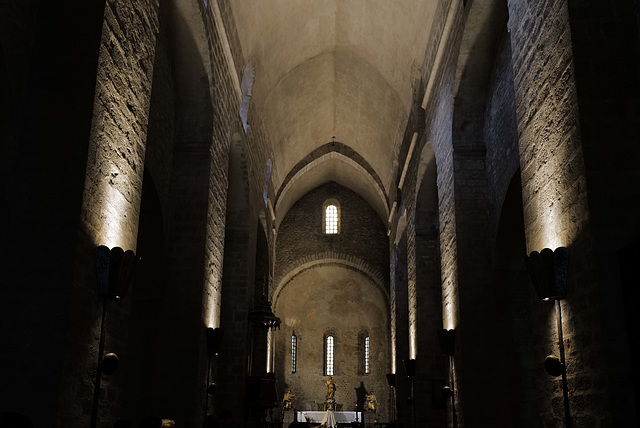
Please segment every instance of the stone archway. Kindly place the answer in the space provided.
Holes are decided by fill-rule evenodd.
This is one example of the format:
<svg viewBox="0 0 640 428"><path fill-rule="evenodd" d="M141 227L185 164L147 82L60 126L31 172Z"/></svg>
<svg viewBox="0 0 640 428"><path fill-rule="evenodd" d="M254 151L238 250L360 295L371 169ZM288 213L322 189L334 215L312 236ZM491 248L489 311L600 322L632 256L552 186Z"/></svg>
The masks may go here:
<svg viewBox="0 0 640 428"><path fill-rule="evenodd" d="M357 270L341 264L324 264L313 266L291 279L281 291L275 305L275 311L282 320L281 330L276 333L276 353L275 362L280 396L289 388L297 396L293 406L299 409L316 410L317 404L323 402L325 389L322 383L325 365L323 339L328 331L335 337L335 364L333 377L337 385L336 400L347 410L352 410L357 398L356 389L364 385L367 391L375 391L380 401L379 416L386 417L388 404L381 398L387 395L386 377L388 360L388 299L370 277ZM363 357L360 341L363 331L370 336L370 370L368 374L362 372L360 361ZM295 374L292 369L291 337L294 333L297 339L297 360Z"/></svg>

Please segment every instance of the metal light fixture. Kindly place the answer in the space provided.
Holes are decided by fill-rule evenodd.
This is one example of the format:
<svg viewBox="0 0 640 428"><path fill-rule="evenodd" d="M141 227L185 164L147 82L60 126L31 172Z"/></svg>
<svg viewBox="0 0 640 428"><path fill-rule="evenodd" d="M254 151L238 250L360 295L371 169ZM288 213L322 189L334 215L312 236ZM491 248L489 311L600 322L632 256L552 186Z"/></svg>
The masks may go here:
<svg viewBox="0 0 640 428"><path fill-rule="evenodd" d="M114 247L112 250L105 246L96 247L95 256L98 294L102 297L107 297L116 300L121 299L125 294L132 279L137 260L133 251L129 250L125 251L119 247Z"/></svg>
<svg viewBox="0 0 640 428"><path fill-rule="evenodd" d="M404 361L403 359L403 364L407 377L411 377L411 378L415 377L416 371L416 360L414 359L405 359Z"/></svg>
<svg viewBox="0 0 640 428"><path fill-rule="evenodd" d="M445 385L442 390L442 395L445 400L451 397L452 423L454 427L457 427L457 416L455 404L454 375L454 356L456 336L456 332L453 328L449 330L445 329L438 330L439 341L442 353L449 358L449 385Z"/></svg>
<svg viewBox="0 0 640 428"><path fill-rule="evenodd" d="M562 376L562 382L565 416L565 424L566 428L571 428L571 421L568 392L562 322L562 313L560 300L566 298L568 266L568 249L563 246L553 250L546 248L539 253L535 251L525 258L525 264L530 275L534 287L539 298L544 301L555 301L560 359L552 355L545 358L545 369L552 376Z"/></svg>
<svg viewBox="0 0 640 428"><path fill-rule="evenodd" d="M449 356L453 356L454 354L455 345L456 331L452 329L450 330L443 329L438 331L439 341L441 349L444 355Z"/></svg>
<svg viewBox="0 0 640 428"><path fill-rule="evenodd" d="M387 382L390 387L391 387L392 393L392 399L391 420L392 422L396 422L396 389L397 381L396 374L394 373L387 373L386 376Z"/></svg>
<svg viewBox="0 0 640 428"><path fill-rule="evenodd" d="M91 420L91 427L95 428L97 424L101 381L102 375L111 375L116 371L118 364L118 356L114 353L104 354L105 338L105 322L107 311L107 304L109 300L121 300L126 293L133 277L138 260L133 251L129 250L125 251L118 246L111 249L106 246L98 246L95 251L96 284L99 296L103 298L103 303L96 375Z"/></svg>
<svg viewBox="0 0 640 428"><path fill-rule="evenodd" d="M527 257L525 257L525 263L538 297L542 300L546 301L563 299L566 295L567 276L568 266L568 249L564 247L560 247L555 250L547 248L543 249L540 253L534 251Z"/></svg>
<svg viewBox="0 0 640 428"><path fill-rule="evenodd" d="M409 405L413 407L413 427L415 428L416 424L416 418L415 391L416 359L404 359L403 362L404 368L407 376L411 378L411 385L410 396L407 401Z"/></svg>
<svg viewBox="0 0 640 428"><path fill-rule="evenodd" d="M220 328L215 328L209 327L205 330L207 354L208 357L207 362L207 368L205 404L205 420L209 415L209 403L208 396L213 396L217 389L217 385L212 380L212 371L211 369L213 357L218 355L223 335L223 330Z"/></svg>
<svg viewBox="0 0 640 428"><path fill-rule="evenodd" d="M207 351L208 356L213 356L218 355L221 341L223 336L223 330L220 328L213 328L209 327L206 331Z"/></svg>

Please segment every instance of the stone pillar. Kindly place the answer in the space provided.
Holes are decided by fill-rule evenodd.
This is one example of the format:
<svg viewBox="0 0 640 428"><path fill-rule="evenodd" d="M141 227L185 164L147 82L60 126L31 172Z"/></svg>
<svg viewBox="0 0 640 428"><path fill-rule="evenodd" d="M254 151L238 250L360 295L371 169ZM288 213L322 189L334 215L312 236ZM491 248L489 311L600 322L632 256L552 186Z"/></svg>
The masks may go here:
<svg viewBox="0 0 640 428"><path fill-rule="evenodd" d="M158 1L135 0L131 2L107 0L105 8L98 62L94 103L81 216L79 241L76 253L76 267L65 366L59 399L58 426L88 426L93 404L94 381L98 358L97 353L102 312L101 300L97 294L94 276L94 248L99 245L116 246L135 251L137 236L152 78L158 21ZM110 305L106 321L106 352L116 352L122 356L126 346L129 306L126 296L123 302ZM98 418L98 426L109 426L118 416L121 404L124 376L113 375L102 383L102 397L108 396L108 401L103 399Z"/></svg>
<svg viewBox="0 0 640 428"><path fill-rule="evenodd" d="M579 122L579 116L568 6L566 0L550 0L538 2L510 0L508 4L517 117L527 252L562 246L569 247L568 297L562 301L563 330L567 360L570 408L574 424L586 426L611 426L607 383L602 345L599 299L596 290L585 176ZM547 354L558 354L556 320L553 305L543 302L534 302L533 312L536 358L538 365L538 398L541 421L544 425L563 426L565 417L560 380L545 374L541 363Z"/></svg>

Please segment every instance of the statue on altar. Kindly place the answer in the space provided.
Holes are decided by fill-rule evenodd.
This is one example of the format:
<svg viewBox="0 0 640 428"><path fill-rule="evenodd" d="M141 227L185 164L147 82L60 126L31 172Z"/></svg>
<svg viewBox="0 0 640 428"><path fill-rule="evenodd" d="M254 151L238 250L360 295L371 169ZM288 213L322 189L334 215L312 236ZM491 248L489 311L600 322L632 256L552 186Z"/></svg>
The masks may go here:
<svg viewBox="0 0 640 428"><path fill-rule="evenodd" d="M370 393L366 395L366 403L365 407L367 412L375 412L376 410L377 403L377 399L373 391L370 392Z"/></svg>
<svg viewBox="0 0 640 428"><path fill-rule="evenodd" d="M334 399L336 388L335 382L333 380L331 376L329 376L329 379L325 381L325 384L327 388L326 399L327 402L331 400L333 401Z"/></svg>
<svg viewBox="0 0 640 428"><path fill-rule="evenodd" d="M292 401L295 396L290 389L284 394L283 401L283 411L292 410Z"/></svg>

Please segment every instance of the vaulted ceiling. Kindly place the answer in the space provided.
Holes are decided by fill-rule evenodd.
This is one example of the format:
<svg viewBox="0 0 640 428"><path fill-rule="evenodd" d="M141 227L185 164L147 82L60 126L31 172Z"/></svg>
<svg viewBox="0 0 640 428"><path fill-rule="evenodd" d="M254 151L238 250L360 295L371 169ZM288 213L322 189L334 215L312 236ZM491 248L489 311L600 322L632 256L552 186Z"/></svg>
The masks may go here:
<svg viewBox="0 0 640 428"><path fill-rule="evenodd" d="M259 115L273 147L274 164L273 183L276 192L283 193L276 207L280 220L290 205L307 191L329 180L336 181L362 195L383 218L388 214L388 201L384 200L394 182L394 159L403 136L412 101L413 87L419 79L437 0L324 0L320 1L284 0L267 0L259 1L231 0L231 6L246 62L254 61L256 68L250 117ZM365 160L357 165L345 156L338 156L324 162L311 162L300 185L285 182L288 174L316 149L332 141L332 136ZM377 188L375 183L382 183L384 190ZM283 185L289 186L285 193L280 190Z"/></svg>

